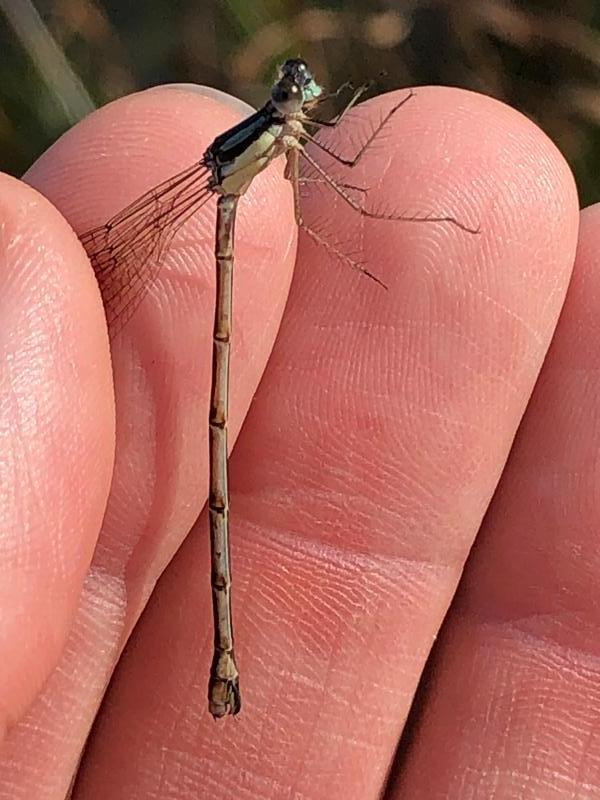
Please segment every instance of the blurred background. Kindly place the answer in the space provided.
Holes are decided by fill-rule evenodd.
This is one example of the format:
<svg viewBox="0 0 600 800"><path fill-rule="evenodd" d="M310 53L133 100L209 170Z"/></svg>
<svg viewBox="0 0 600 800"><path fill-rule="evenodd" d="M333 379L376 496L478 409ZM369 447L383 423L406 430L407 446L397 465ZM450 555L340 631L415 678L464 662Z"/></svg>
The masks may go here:
<svg viewBox="0 0 600 800"><path fill-rule="evenodd" d="M237 95L256 106L263 102L279 61L288 56L300 54L310 62L322 83L333 88L349 78L358 83L386 71L380 90L430 83L460 86L496 96L535 120L557 144L575 171L583 206L600 199L600 0L364 0L147 0L141 4L87 0L0 0L0 170L18 175L65 130L94 107L126 93L160 83L183 82L207 83Z"/></svg>

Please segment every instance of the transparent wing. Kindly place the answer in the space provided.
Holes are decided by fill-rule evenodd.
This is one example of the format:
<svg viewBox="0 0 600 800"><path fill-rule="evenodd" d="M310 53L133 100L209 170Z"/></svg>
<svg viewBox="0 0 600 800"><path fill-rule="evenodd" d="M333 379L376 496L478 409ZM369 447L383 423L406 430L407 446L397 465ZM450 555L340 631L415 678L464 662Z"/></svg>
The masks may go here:
<svg viewBox="0 0 600 800"><path fill-rule="evenodd" d="M103 225L87 231L80 238L94 269L101 291L111 339L115 337L134 314L144 296L158 275L163 257L173 237L181 227L213 194L210 183L210 172L202 162L198 162L149 190Z"/></svg>

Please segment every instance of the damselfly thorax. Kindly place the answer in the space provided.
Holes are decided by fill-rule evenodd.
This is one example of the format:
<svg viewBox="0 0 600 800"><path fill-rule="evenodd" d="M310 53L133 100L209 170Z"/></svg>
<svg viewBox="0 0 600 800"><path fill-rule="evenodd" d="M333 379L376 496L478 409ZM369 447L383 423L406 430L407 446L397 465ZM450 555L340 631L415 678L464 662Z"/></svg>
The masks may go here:
<svg viewBox="0 0 600 800"><path fill-rule="evenodd" d="M304 146L308 142L351 172L391 117L414 95L410 92L387 111L351 159L332 151L313 134L323 127L338 127L370 84L354 89L347 83L330 95L323 92L303 59L289 59L282 66L267 103L253 114L216 138L197 162L147 192L106 223L82 235L81 239L92 263L102 292L111 339L115 337L134 312L158 274L166 251L179 229L215 195L217 199L217 219L215 239L216 288L209 418L210 486L208 505L210 522L211 574L214 626L214 652L209 681L209 711L216 717L237 713L241 706L238 671L235 659L231 599L231 576L229 542L229 495L227 479L227 441L229 366L232 319L234 228L238 202L258 173L283 154L287 158L285 177L292 183L296 223L316 241L353 268L383 285L355 255L347 255L303 222L299 188L302 181L316 182L330 189L361 217L394 221L448 223L471 234L478 232L448 215L407 216L394 212L377 212L368 205L368 190L334 178ZM313 116L323 101L349 90L352 94L343 111L331 122ZM300 177L301 159L309 167L310 177Z"/></svg>
<svg viewBox="0 0 600 800"><path fill-rule="evenodd" d="M216 138L207 150L203 158L204 164L212 171L210 189L222 194L241 195L245 193L253 179L275 159L292 150L303 150L302 139L309 137L303 123L309 120L302 108L306 103L298 86L292 82L282 80L278 85L280 92L285 92L286 102L281 101L276 105L272 99L261 109L238 125Z"/></svg>

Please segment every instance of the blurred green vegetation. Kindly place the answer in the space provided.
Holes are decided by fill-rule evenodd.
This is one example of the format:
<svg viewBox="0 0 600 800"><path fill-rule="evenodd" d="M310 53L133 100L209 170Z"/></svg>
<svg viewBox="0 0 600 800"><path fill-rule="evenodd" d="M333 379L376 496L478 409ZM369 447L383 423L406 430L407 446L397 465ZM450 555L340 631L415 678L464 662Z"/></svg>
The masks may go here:
<svg viewBox="0 0 600 800"><path fill-rule="evenodd" d="M207 83L237 95L256 106L263 102L277 63L285 56L301 54L310 62L322 83L333 87L350 78L358 83L385 70L381 90L403 86L435 83L460 86L490 94L511 104L536 121L559 146L575 172L583 205L600 198L600 97L597 89L600 64L600 0L527 0L518 3L505 0L328 0L148 0L144 4L81 0L0 0L0 169L18 175L66 129L92 108L123 94L158 83L185 82Z"/></svg>

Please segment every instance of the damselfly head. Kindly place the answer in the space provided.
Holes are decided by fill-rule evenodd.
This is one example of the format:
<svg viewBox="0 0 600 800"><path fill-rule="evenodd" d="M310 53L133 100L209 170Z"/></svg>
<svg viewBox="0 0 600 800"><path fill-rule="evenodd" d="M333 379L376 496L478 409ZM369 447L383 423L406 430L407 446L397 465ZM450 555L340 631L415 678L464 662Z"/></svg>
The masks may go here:
<svg viewBox="0 0 600 800"><path fill-rule="evenodd" d="M280 69L279 78L280 80L287 77L291 78L302 89L305 103L316 100L322 93L322 88L317 84L313 75L306 61L299 58L293 58L285 61Z"/></svg>

